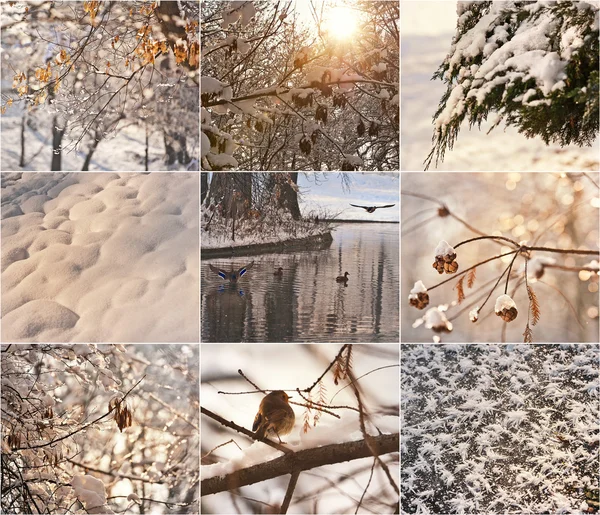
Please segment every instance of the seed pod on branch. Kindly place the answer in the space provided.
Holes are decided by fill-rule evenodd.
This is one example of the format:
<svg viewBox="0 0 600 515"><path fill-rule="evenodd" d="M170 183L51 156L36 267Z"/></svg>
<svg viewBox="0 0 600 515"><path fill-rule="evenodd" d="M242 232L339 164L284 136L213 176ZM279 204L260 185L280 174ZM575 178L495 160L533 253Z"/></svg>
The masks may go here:
<svg viewBox="0 0 600 515"><path fill-rule="evenodd" d="M308 156L311 152L312 146L310 140L305 136L303 136L300 141L299 143L299 147L302 152Z"/></svg>
<svg viewBox="0 0 600 515"><path fill-rule="evenodd" d="M515 303L511 297L505 294L498 297L496 301L495 307L495 311L496 315L502 318L506 322L510 322L516 319L518 314L518 311Z"/></svg>
<svg viewBox="0 0 600 515"><path fill-rule="evenodd" d="M360 137L364 135L365 131L365 126L362 120L362 118L359 122L359 123L357 126L357 135Z"/></svg>
<svg viewBox="0 0 600 515"><path fill-rule="evenodd" d="M323 121L324 126L327 122L327 108L324 106L319 105L316 110L315 117L315 118L318 122L320 120Z"/></svg>
<svg viewBox="0 0 600 515"><path fill-rule="evenodd" d="M378 136L379 128L379 124L378 124L375 122L371 122L368 133L370 137L374 137Z"/></svg>
<svg viewBox="0 0 600 515"><path fill-rule="evenodd" d="M127 404L120 396L117 396L112 398L109 402L108 407L109 410L114 410L114 418L121 432L122 432L124 428L130 427L132 424L132 413Z"/></svg>

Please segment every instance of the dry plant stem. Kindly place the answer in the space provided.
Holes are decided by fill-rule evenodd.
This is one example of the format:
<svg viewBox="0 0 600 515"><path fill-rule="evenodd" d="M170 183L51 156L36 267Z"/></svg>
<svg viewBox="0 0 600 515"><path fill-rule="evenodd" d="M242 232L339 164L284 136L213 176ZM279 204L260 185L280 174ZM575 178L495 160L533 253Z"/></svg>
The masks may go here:
<svg viewBox="0 0 600 515"><path fill-rule="evenodd" d="M438 216L439 215L435 214L418 223L408 229L404 230L401 234L401 236L405 236L407 235L438 217Z"/></svg>
<svg viewBox="0 0 600 515"><path fill-rule="evenodd" d="M577 249L560 249L545 247L534 247L523 246L522 249L526 251L538 251L558 253L568 254L585 255L596 256L600 256L600 251L596 251L584 249L581 250Z"/></svg>
<svg viewBox="0 0 600 515"><path fill-rule="evenodd" d="M307 449L285 455L270 461L232 472L224 476L217 476L201 480L201 496L209 495L263 481L288 474L295 470L302 471L331 464L339 463L372 456L371 450L364 440L360 440L322 446L317 448ZM399 451L399 433L395 433L373 437L371 442L376 451L380 455L397 452Z"/></svg>
<svg viewBox="0 0 600 515"><path fill-rule="evenodd" d="M402 191L401 194L418 198L431 201L439 205L443 208L448 212L448 216L450 216L463 225L468 229L473 232L482 236L486 234L482 232L466 222L466 221L456 215L449 209L447 205L435 198L425 195L417 193L405 191Z"/></svg>
<svg viewBox="0 0 600 515"><path fill-rule="evenodd" d="M481 312L481 311L487 302L502 279L509 269L510 267L509 265L500 276L493 287L483 303L478 309L478 313ZM514 262L514 257L513 260Z"/></svg>
<svg viewBox="0 0 600 515"><path fill-rule="evenodd" d="M509 238L504 237L500 236L480 236L478 237L471 238L458 243L458 244L454 245L454 249L455 249L465 244L475 241L487 239L494 240L498 241L499 240L505 241L510 243L516 247L521 247L519 243Z"/></svg>
<svg viewBox="0 0 600 515"><path fill-rule="evenodd" d="M467 303L463 305L461 303L462 308L458 311L451 317L447 317L449 321L453 321L466 311L468 311L474 306L482 299L484 298L488 291L482 291L484 290L495 281L497 280L497 278L493 278L480 286L477 290L472 293L475 295L477 295L476 298ZM477 294L482 293L479 295Z"/></svg>
<svg viewBox="0 0 600 515"><path fill-rule="evenodd" d="M358 503L355 511L355 515L357 514L359 509L362 504L364 498L371 483L375 467L377 461L375 458L371 467L369 479L365 488Z"/></svg>
<svg viewBox="0 0 600 515"><path fill-rule="evenodd" d="M290 504L300 473L300 471L293 471L291 475L286 493L284 499L283 504L282 502L280 513L282 514L286 514Z"/></svg>
<svg viewBox="0 0 600 515"><path fill-rule="evenodd" d="M506 295L508 290L508 286L510 278L510 275L514 262L516 259L520 254L521 253L517 252L512 259L508 268L508 273L505 287L504 294Z"/></svg>
<svg viewBox="0 0 600 515"><path fill-rule="evenodd" d="M236 441L232 439L230 440L219 445L218 445L205 454L206 455L201 456L201 460L207 457L219 448L223 447L231 443L232 443L237 446L239 450L243 452L240 446L235 442Z"/></svg>
<svg viewBox="0 0 600 515"><path fill-rule="evenodd" d="M87 471L92 471L101 474L121 479L127 479L133 481L140 481L145 483L154 484L164 484L164 481L160 480L153 481L142 477L123 474L118 473L110 471L106 471L83 464L70 459L67 459L68 462L83 469Z"/></svg>
<svg viewBox="0 0 600 515"><path fill-rule="evenodd" d="M585 329L583 325L579 319L577 311L573 305L567 298L560 289L559 289L552 285L540 279L536 282L543 284L551 288L562 296L565 301L569 306L574 315L577 322L581 329Z"/></svg>
<svg viewBox="0 0 600 515"><path fill-rule="evenodd" d="M307 404L298 403L294 402L289 402L292 404L311 409L315 409L323 412L335 417L339 419L342 417L328 410L329 406L325 406L310 400L303 395L300 389L296 389L297 393L305 400ZM336 406L332 408L342 408L341 406L339 407ZM351 407L346 407L350 409L356 409Z"/></svg>
<svg viewBox="0 0 600 515"><path fill-rule="evenodd" d="M447 279L438 283L433 286L427 288L428 292L446 283L451 281L477 267L488 262L516 253L519 250L514 250L509 252L495 256L486 260L482 261Z"/></svg>
<svg viewBox="0 0 600 515"><path fill-rule="evenodd" d="M400 492L398 486L393 479L388 467L380 458L376 448L373 444L372 439L375 438L366 432L365 417L366 416L359 389L358 385L356 383L356 379L350 370L349 374L353 390L359 406L359 420L360 428L366 443L374 458L379 464L384 471L392 487L399 496Z"/></svg>
<svg viewBox="0 0 600 515"><path fill-rule="evenodd" d="M334 359L333 359L325 370L313 384L309 387L303 390L306 393L310 393L310 392L322 379L326 374L333 366L340 357L348 345L349 344L344 344L346 345L343 345L338 353Z"/></svg>
<svg viewBox="0 0 600 515"><path fill-rule="evenodd" d="M41 448L48 446L63 440L72 436L78 433L94 424L99 421L105 418L113 412L116 406L111 409L105 414L94 420L84 425L80 428L68 434L56 439L46 443L34 446L22 447L15 449L15 451L22 450L27 450ZM128 395L137 387L146 376L145 374L123 397L120 402L123 402Z"/></svg>
<svg viewBox="0 0 600 515"><path fill-rule="evenodd" d="M186 507L191 505L193 503L177 503L165 501L161 501L149 498L140 497L140 500L145 501L156 503L163 504L169 507L171 506L175 506ZM128 498L128 496L121 495L123 496L115 496L107 497L107 500L113 499L124 498Z"/></svg>
<svg viewBox="0 0 600 515"><path fill-rule="evenodd" d="M266 393L266 391L260 388L245 375L241 369L238 369L238 373L258 391L260 391L264 393Z"/></svg>
<svg viewBox="0 0 600 515"><path fill-rule="evenodd" d="M543 267L545 268L549 268L567 271L575 271L573 272L587 271L592 272L598 274L598 268L594 268L585 266L579 267L572 267L564 265L550 264L544 264Z"/></svg>
<svg viewBox="0 0 600 515"><path fill-rule="evenodd" d="M201 407L201 413L211 418L216 421L225 426L249 437L254 440L262 442L270 446L287 454L288 453L293 454L293 451L282 445L271 441L266 438L261 439L257 437L254 433L238 425L231 421L228 421L222 417L203 407Z"/></svg>

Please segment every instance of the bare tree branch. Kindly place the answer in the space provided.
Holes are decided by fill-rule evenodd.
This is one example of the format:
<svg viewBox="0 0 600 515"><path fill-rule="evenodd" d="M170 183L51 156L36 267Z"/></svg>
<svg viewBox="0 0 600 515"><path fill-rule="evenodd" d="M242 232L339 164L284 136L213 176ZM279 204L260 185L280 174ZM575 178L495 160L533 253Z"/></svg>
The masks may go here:
<svg viewBox="0 0 600 515"><path fill-rule="evenodd" d="M217 476L205 479L201 483L201 496L209 495L271 479L296 471L303 471L318 467L373 456L372 452L365 440L361 440L329 445L303 450L285 455L270 461L232 472L224 476ZM395 433L372 437L370 444L372 448L377 455L399 452L399 433Z"/></svg>

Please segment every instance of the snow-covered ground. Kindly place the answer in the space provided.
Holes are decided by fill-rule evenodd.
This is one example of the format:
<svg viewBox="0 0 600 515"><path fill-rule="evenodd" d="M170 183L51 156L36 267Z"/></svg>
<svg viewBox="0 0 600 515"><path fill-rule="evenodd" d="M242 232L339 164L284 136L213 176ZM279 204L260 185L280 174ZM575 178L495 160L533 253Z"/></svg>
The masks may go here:
<svg viewBox="0 0 600 515"><path fill-rule="evenodd" d="M34 173L12 174L2 173L2 262L2 341L170 342L199 341L198 308L199 304L198 221L199 185L198 174L178 173L125 174L105 173Z"/></svg>
<svg viewBox="0 0 600 515"><path fill-rule="evenodd" d="M401 353L401 475L402 513L447 513L584 514L599 498L598 481L600 404L599 345L403 345Z"/></svg>
<svg viewBox="0 0 600 515"><path fill-rule="evenodd" d="M424 167L423 163L431 150L433 130L432 119L445 89L441 80L432 81L431 77L449 52L455 28L456 16L448 16L452 11L449 6L457 2L443 1L422 2L402 1L401 77L401 138L402 170L421 171ZM492 124L489 120L480 127L469 130L468 124L464 123L453 150L448 150L443 163L432 163L431 170L457 170L524 171L543 170L547 171L598 170L600 166L600 140L596 140L592 147L546 145L540 138L528 139L514 128L505 128L502 124L487 134Z"/></svg>
<svg viewBox="0 0 600 515"><path fill-rule="evenodd" d="M26 130L25 165L22 169L19 165L21 149L21 111L14 105L2 115L0 127L0 170L5 171L49 171L52 157L52 134L51 117L42 115L36 115L35 130L27 126ZM138 126L128 125L112 138L101 141L93 155L89 168L90 171L133 171L144 170L145 148L145 131ZM149 155L149 171L172 170L195 171L199 170L198 159L199 141L187 138L188 152L193 159L188 166L177 163L167 166L165 162L165 150L162 132L155 131L150 134ZM62 154L62 170L77 171L82 169L87 151L87 145L81 145L81 151L69 151L65 149ZM65 145L69 142L65 139Z"/></svg>

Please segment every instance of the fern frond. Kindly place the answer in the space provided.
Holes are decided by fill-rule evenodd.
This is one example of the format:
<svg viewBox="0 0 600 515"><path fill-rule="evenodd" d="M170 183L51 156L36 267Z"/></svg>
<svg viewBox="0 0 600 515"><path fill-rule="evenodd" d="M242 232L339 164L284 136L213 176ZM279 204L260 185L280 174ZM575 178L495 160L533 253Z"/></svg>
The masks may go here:
<svg viewBox="0 0 600 515"><path fill-rule="evenodd" d="M467 275L467 286L469 289L472 288L476 278L476 268L473 268Z"/></svg>
<svg viewBox="0 0 600 515"><path fill-rule="evenodd" d="M527 286L527 290L530 303L530 310L532 318L532 325L536 325L538 322L541 314L538 300L536 294L530 286Z"/></svg>
<svg viewBox="0 0 600 515"><path fill-rule="evenodd" d="M457 291L457 301L460 305L465 298L463 282L465 276L463 275L459 280L456 285L455 288Z"/></svg>
<svg viewBox="0 0 600 515"><path fill-rule="evenodd" d="M529 325L529 323L527 323L527 325L523 334L524 338L524 343L532 343L533 341L533 334L531 329Z"/></svg>

